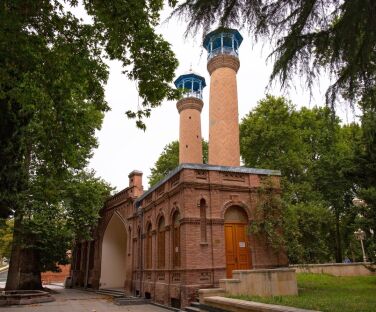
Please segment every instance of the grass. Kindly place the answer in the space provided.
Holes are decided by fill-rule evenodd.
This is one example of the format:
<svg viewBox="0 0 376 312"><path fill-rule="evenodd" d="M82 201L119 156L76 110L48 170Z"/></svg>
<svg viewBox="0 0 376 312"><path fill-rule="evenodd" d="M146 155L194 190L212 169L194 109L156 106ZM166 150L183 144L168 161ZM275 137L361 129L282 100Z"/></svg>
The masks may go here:
<svg viewBox="0 0 376 312"><path fill-rule="evenodd" d="M303 308L328 312L376 312L376 276L337 277L324 274L313 274L301 273L297 275L299 296L280 296L265 298L267 297L247 296L231 296L231 297L245 300Z"/></svg>

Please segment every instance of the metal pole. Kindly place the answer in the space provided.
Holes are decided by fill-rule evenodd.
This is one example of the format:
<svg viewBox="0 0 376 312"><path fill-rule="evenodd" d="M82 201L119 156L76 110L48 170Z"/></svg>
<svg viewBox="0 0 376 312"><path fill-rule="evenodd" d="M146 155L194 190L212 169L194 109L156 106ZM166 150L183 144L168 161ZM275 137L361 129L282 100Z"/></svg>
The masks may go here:
<svg viewBox="0 0 376 312"><path fill-rule="evenodd" d="M361 241L360 239L362 251L363 257L363 261L366 262L367 262L367 259L365 253L363 242L362 238Z"/></svg>

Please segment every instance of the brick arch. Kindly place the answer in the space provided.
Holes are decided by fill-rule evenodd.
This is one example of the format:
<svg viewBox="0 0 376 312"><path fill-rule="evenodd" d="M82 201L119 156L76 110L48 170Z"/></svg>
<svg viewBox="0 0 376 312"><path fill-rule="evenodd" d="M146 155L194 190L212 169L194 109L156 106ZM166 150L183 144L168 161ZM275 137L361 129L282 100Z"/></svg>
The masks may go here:
<svg viewBox="0 0 376 312"><path fill-rule="evenodd" d="M174 204L169 214L168 224L171 225L172 225L173 221L173 217L176 211L179 212L180 216L181 216L181 210L178 204ZM165 219L166 221L168 220L166 219Z"/></svg>
<svg viewBox="0 0 376 312"><path fill-rule="evenodd" d="M157 228L161 218L163 217L166 221L165 212L164 214L163 210L160 210L156 218L156 228Z"/></svg>
<svg viewBox="0 0 376 312"><path fill-rule="evenodd" d="M128 229L126 228L130 225L128 221L122 216L120 212L116 211L113 213L115 214L120 218L126 229Z"/></svg>
<svg viewBox="0 0 376 312"><path fill-rule="evenodd" d="M200 195L197 200L197 207L200 207L201 203L201 200L205 200L206 206L208 206L208 197L204 195Z"/></svg>
<svg viewBox="0 0 376 312"><path fill-rule="evenodd" d="M130 223L116 210L114 210L113 213L105 213L103 220L104 218L104 220L102 224L99 236L101 240L102 241L107 228L111 220L114 217L115 213L118 218L119 216L119 218L123 224L125 229L127 230L130 225Z"/></svg>
<svg viewBox="0 0 376 312"><path fill-rule="evenodd" d="M127 276L125 269L127 263L126 256L129 245L128 228L129 224L118 211L106 214L106 223L103 227L103 235L101 236L100 247L101 258L100 267L100 284L102 288L121 287L123 286ZM117 273L113 274L115 270Z"/></svg>
<svg viewBox="0 0 376 312"><path fill-rule="evenodd" d="M226 210L231 207L237 206L243 208L247 215L249 222L251 219L251 215L252 217L249 207L244 202L240 201L235 201L229 200L231 201L227 201L223 206L221 210L221 218L224 219Z"/></svg>
<svg viewBox="0 0 376 312"><path fill-rule="evenodd" d="M153 224L151 219L147 219L149 220L146 220L144 230L146 232L150 224L151 228L151 231L153 231Z"/></svg>
<svg viewBox="0 0 376 312"><path fill-rule="evenodd" d="M137 239L141 239L142 238L142 234L141 225L139 224L137 224L137 231L135 232L136 236Z"/></svg>

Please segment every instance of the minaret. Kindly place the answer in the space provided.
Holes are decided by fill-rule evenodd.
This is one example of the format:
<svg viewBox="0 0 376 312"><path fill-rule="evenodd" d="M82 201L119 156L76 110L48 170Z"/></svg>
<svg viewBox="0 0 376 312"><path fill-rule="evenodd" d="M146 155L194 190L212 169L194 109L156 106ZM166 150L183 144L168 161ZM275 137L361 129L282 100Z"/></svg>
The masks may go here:
<svg viewBox="0 0 376 312"><path fill-rule="evenodd" d="M194 163L203 164L201 128L201 116L200 116L203 105L202 96L202 91L206 84L204 78L192 72L189 73L179 76L177 80L174 82L176 87L183 90L183 98L178 101L176 106L180 115L179 144L179 164L184 163Z"/></svg>
<svg viewBox="0 0 376 312"><path fill-rule="evenodd" d="M238 49L243 39L239 32L233 29L220 28L206 35L203 44L208 53L208 59L207 68L211 76L210 87L209 112L209 158L208 163L212 165L240 166L239 124L238 117L238 110L237 87L236 75L240 65L238 57Z"/></svg>

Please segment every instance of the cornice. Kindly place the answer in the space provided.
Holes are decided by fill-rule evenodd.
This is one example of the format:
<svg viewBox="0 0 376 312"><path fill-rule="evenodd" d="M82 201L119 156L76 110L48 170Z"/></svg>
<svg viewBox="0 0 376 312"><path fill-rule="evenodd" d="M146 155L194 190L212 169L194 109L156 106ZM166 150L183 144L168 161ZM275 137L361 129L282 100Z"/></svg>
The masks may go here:
<svg viewBox="0 0 376 312"><path fill-rule="evenodd" d="M178 101L176 105L177 108L179 113L184 110L187 109L194 109L199 111L200 112L202 111L203 103L204 102L200 99L193 97L187 97L189 98L184 98Z"/></svg>
<svg viewBox="0 0 376 312"><path fill-rule="evenodd" d="M210 59L207 65L208 72L209 72L211 76L212 74L215 70L219 68L226 67L232 69L237 73L239 69L240 65L239 59L236 57L231 55L225 54L220 54Z"/></svg>

